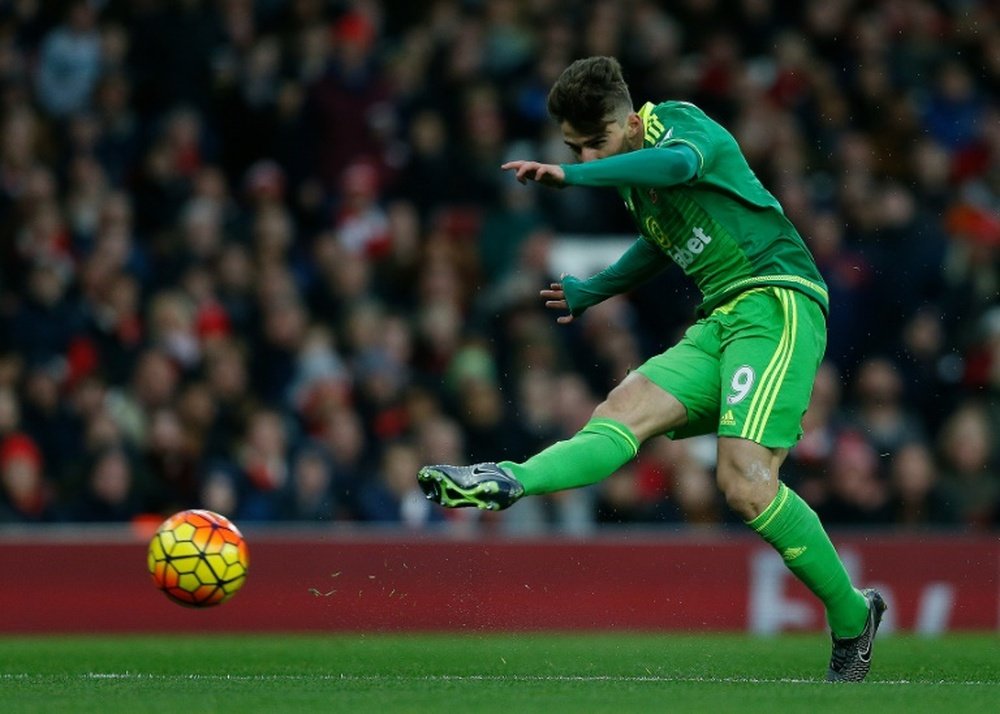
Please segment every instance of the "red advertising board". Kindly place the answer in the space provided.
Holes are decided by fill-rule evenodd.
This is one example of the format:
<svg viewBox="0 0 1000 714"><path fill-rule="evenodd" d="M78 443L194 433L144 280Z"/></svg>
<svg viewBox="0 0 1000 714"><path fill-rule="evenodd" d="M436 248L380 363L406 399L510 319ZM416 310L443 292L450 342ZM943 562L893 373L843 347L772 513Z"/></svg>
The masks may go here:
<svg viewBox="0 0 1000 714"><path fill-rule="evenodd" d="M170 602L154 588L145 569L145 543L133 537L87 535L0 537L0 632L259 631L553 630L584 629L747 630L760 633L820 629L824 623L818 602L787 572L778 556L751 535L669 535L624 533L584 539L461 539L402 534L271 534L249 532L251 571L245 588L225 605L204 611L185 609ZM1000 629L1000 539L988 536L850 536L834 539L859 584L880 586L891 605L884 628L925 632Z"/></svg>

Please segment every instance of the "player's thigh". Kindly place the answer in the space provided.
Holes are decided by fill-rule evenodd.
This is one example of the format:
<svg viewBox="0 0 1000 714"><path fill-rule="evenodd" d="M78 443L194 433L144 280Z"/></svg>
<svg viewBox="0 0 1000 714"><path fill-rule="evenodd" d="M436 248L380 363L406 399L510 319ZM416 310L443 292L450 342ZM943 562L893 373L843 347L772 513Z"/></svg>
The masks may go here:
<svg viewBox="0 0 1000 714"><path fill-rule="evenodd" d="M689 328L677 344L664 352L649 359L635 370L664 391L673 396L682 408L682 418L660 424L654 434L665 434L671 438L679 438L713 432L717 421L720 384L720 331L718 323L708 320L700 320Z"/></svg>
<svg viewBox="0 0 1000 714"><path fill-rule="evenodd" d="M808 405L816 372L825 350L826 340L825 318L818 304L798 291L782 288L769 288L754 293L739 302L725 320L720 373L721 392L718 435L725 437L736 437L749 440L770 448L790 448L801 436L801 421Z"/></svg>
<svg viewBox="0 0 1000 714"><path fill-rule="evenodd" d="M638 371L633 371L616 387L610 392L607 398L595 411L595 416L614 419L628 426L632 432L640 442L665 431L685 421L686 415L684 407L672 394L656 385Z"/></svg>

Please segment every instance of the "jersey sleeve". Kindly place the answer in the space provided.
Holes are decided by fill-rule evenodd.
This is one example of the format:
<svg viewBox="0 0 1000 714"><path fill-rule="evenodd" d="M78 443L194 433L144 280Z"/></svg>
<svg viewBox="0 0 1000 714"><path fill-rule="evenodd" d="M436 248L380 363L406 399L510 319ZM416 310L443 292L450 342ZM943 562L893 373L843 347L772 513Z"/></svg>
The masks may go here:
<svg viewBox="0 0 1000 714"><path fill-rule="evenodd" d="M688 181L697 175L698 158L689 147L679 144L671 147L655 148L645 148L580 164L562 164L566 184L597 187L616 186L660 187L677 185Z"/></svg>

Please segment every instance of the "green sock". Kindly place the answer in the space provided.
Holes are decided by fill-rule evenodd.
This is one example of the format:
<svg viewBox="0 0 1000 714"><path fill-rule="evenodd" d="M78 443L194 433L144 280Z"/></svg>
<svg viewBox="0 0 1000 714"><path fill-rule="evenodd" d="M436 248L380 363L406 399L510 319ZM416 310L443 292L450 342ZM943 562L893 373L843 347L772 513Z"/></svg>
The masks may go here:
<svg viewBox="0 0 1000 714"><path fill-rule="evenodd" d="M637 454L639 446L638 440L627 426L612 419L592 418L579 432L569 439L557 442L520 464L505 461L498 464L511 472L524 486L526 495L536 495L589 485L597 482L607 477Z"/></svg>
<svg viewBox="0 0 1000 714"><path fill-rule="evenodd" d="M830 629L838 638L855 637L863 630L868 614L868 604L861 592L854 588L841 561L815 512L796 493L780 482L777 495L768 507L747 524L780 553L786 565L825 605Z"/></svg>

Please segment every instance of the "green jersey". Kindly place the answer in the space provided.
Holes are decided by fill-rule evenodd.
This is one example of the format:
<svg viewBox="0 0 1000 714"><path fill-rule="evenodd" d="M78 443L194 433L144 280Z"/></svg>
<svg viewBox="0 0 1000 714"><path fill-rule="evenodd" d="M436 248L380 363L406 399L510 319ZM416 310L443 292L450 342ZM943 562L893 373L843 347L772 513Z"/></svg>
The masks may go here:
<svg viewBox="0 0 1000 714"><path fill-rule="evenodd" d="M698 165L694 178L681 184L662 186L618 186L619 191L644 237L673 259L695 282L702 294L699 314L707 314L742 291L763 286L782 286L802 292L816 300L825 312L829 309L827 289L810 252L773 195L766 190L749 167L734 137L697 107L687 102L670 101L655 105L647 103L638 112L644 124L644 149L686 144L698 155Z"/></svg>

